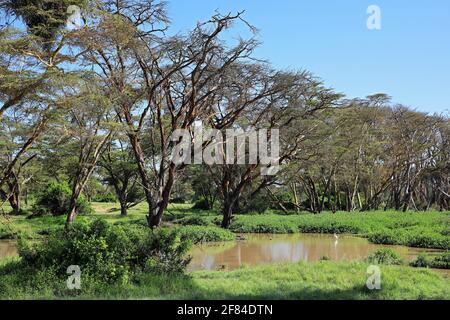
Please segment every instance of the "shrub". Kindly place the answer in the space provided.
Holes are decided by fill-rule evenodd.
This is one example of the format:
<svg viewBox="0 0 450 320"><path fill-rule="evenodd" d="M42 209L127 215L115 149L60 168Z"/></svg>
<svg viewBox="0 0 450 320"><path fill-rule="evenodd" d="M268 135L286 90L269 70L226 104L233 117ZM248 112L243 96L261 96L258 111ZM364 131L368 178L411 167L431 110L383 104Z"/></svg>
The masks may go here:
<svg viewBox="0 0 450 320"><path fill-rule="evenodd" d="M410 265L414 267L428 267L429 263L426 256L427 255L421 254L417 257L417 259L411 262Z"/></svg>
<svg viewBox="0 0 450 320"><path fill-rule="evenodd" d="M244 207L241 209L241 213L246 214L253 212L255 212L259 214L262 214L266 212L271 206L270 200L269 202L268 200L268 196L262 193L258 193L258 194L254 196L246 202Z"/></svg>
<svg viewBox="0 0 450 320"><path fill-rule="evenodd" d="M162 229L153 233L152 236L146 238L142 245L139 248L138 253L138 261L145 262L144 270L150 272L158 274L170 274L183 273L191 258L185 258L186 253L190 247L190 242L179 235L179 233L173 230L166 229Z"/></svg>
<svg viewBox="0 0 450 320"><path fill-rule="evenodd" d="M90 204L84 196L80 196L77 203L77 214L80 215L86 215L94 213L94 210Z"/></svg>
<svg viewBox="0 0 450 320"><path fill-rule="evenodd" d="M397 253L391 249L386 248L382 248L377 250L370 255L367 259L369 263L377 264L396 265L401 265L403 262L403 260L398 253Z"/></svg>
<svg viewBox="0 0 450 320"><path fill-rule="evenodd" d="M191 208L194 209L199 210L203 210L207 211L212 209L212 206L206 199L202 198L195 202L195 203L193 207Z"/></svg>
<svg viewBox="0 0 450 320"><path fill-rule="evenodd" d="M105 192L107 193L102 193L98 194L92 199L94 202L107 203L113 203L117 201L117 198L115 194L111 192Z"/></svg>
<svg viewBox="0 0 450 320"><path fill-rule="evenodd" d="M53 181L49 183L43 192L39 195L35 204L33 207L33 215L38 216L49 214L56 215L54 216L67 214L70 208L71 188L67 182L61 182L61 183ZM79 215L88 214L92 213L93 210L87 200L82 196L80 196L77 203L77 211Z"/></svg>
<svg viewBox="0 0 450 320"><path fill-rule="evenodd" d="M181 239L187 241L187 240L191 241L195 243L207 242L230 241L235 240L235 234L228 230L216 227L200 226L185 226L177 228L181 236Z"/></svg>
<svg viewBox="0 0 450 320"><path fill-rule="evenodd" d="M181 242L179 233L175 230L169 231L165 230L149 231L145 228L128 226L127 228L111 225L102 220L97 220L90 224L76 223L67 230L60 230L51 234L45 242L31 245L24 241L20 241L18 250L24 266L35 270L52 269L57 276L64 276L69 265L79 265L82 272L82 276L92 278L104 283L126 283L132 273L147 271L162 273L182 272L190 260L184 257L189 247L189 242Z"/></svg>
<svg viewBox="0 0 450 320"><path fill-rule="evenodd" d="M442 269L450 269L450 253L446 252L448 253L444 253L437 256L432 259L428 259L426 255L424 254L420 254L417 258L417 259L410 263L411 266L416 267L421 267L425 268L426 267Z"/></svg>
<svg viewBox="0 0 450 320"><path fill-rule="evenodd" d="M207 220L201 217L197 216L190 216L183 218L176 221L176 223L183 225L191 225L202 226L206 226L210 224Z"/></svg>

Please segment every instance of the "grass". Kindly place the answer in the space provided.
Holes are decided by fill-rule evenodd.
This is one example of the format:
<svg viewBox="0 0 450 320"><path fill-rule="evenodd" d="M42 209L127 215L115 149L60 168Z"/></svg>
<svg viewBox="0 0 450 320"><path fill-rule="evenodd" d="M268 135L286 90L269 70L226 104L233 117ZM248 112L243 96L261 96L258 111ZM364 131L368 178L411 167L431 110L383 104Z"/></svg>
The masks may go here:
<svg viewBox="0 0 450 320"><path fill-rule="evenodd" d="M427 212L411 212L377 211L375 212L345 212L313 214L305 213L301 214L283 215L274 213L258 215L236 215L229 229L236 233L276 233L280 234L291 233L343 233L360 235L367 238L371 242L377 244L393 244L414 247L430 248L450 250L450 213L433 211ZM220 216L215 212L208 213L202 212L190 212L185 208L173 210L174 222L184 225L216 225L220 223Z"/></svg>
<svg viewBox="0 0 450 320"><path fill-rule="evenodd" d="M322 261L317 262L246 267L232 271L200 271L178 276L167 276L146 274L134 275L126 285L106 285L90 279L82 279L82 290L78 292L66 290L65 279L56 278L51 272L35 270L33 276L22 274L15 266L16 260L7 259L0 268L0 299L131 299L346 299L450 299L450 285L448 276L423 268L414 268L404 265L381 265L382 277L382 289L371 291L365 287L367 262L344 262ZM321 233L349 233L363 236L376 243L401 244L420 247L449 249L450 229L449 213L430 212L424 213L403 213L391 212L351 213L341 212L335 213L282 215L274 213L259 215L236 215L229 231L218 228L221 218L218 213L191 209L190 205L175 204L170 206L164 218L164 226L179 229L184 238L199 242L235 240L235 233L294 233L298 232ZM65 224L65 217L43 217L27 220L25 216L0 217L0 237L11 238L39 239ZM77 221L90 221L100 217L113 224L126 225L145 225L146 205L142 204L131 209L128 216L122 218L117 204L94 203L95 214L77 217ZM448 253L439 258L436 262L448 264ZM435 261L427 257L427 262Z"/></svg>
<svg viewBox="0 0 450 320"><path fill-rule="evenodd" d="M410 264L411 266L420 267L434 268L443 269L450 269L450 252L445 252L447 253L442 253L431 256L431 255L422 254L418 256L416 260L412 261Z"/></svg>
<svg viewBox="0 0 450 320"><path fill-rule="evenodd" d="M367 213L355 212L351 213L343 212L331 213L294 215L282 216L284 215L237 216L230 227L232 231L246 233L293 233L297 232L312 233L346 233L362 235L368 238L370 242L378 244L392 244L426 248L450 249L450 218L448 212L409 212L380 211Z"/></svg>
<svg viewBox="0 0 450 320"><path fill-rule="evenodd" d="M230 272L216 271L205 271L195 272L185 276L163 276L145 274L134 277L128 284L107 286L96 283L90 283L82 278L82 288L79 292L60 289L66 284L64 279L53 279L47 280L43 274L39 274L33 279L24 284L13 270L5 274L0 271L2 282L0 286L0 299L53 299L57 298L82 299L402 299L450 299L450 280L442 275L426 269L415 269L405 266L381 266L381 290L368 290L366 286L368 264L361 262L338 262L323 261L315 263L302 263L245 267Z"/></svg>
<svg viewBox="0 0 450 320"><path fill-rule="evenodd" d="M378 244L392 244L416 247L450 250L450 217L449 212L411 212L378 211L369 213L354 212L350 213L346 212L311 214L300 214L284 215L273 213L258 215L236 215L231 225L230 230L235 233L344 233L355 234L367 237L370 242ZM186 230L199 233L197 237L193 236L193 240L208 241L234 240L230 233L215 229L222 219L216 211L191 210L192 204L171 204L164 218L164 224L171 226L175 224L185 226ZM42 237L54 228L61 227L64 223L64 217L47 217L28 219L24 216L8 217L9 223L0 223L0 239L23 238L32 239ZM146 224L146 204L143 203L129 210L128 216L121 217L118 204L111 203L93 203L95 213L88 216L78 216L77 220L91 220L100 217L114 224Z"/></svg>

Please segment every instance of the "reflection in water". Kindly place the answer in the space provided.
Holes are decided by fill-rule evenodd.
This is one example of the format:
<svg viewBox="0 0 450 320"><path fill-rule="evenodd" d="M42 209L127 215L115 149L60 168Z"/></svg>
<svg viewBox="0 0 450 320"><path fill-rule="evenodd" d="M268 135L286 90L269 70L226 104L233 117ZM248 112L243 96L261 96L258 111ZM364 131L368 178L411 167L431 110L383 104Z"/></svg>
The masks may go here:
<svg viewBox="0 0 450 320"><path fill-rule="evenodd" d="M352 236L348 236L340 235L338 239L332 235L308 234L282 235L256 235L244 235L246 240L234 243L216 244L207 244L196 246L190 253L193 258L189 267L189 271L205 269L209 270L216 269L235 269L245 264L250 265L284 262L315 261L325 258L332 260L360 260L364 259L371 253L377 249L386 246L373 244L369 243L366 239ZM389 246L409 261L415 259L420 252L437 250L430 250L400 246Z"/></svg>
<svg viewBox="0 0 450 320"><path fill-rule="evenodd" d="M387 246L372 244L365 239L353 236L347 236L341 235L337 238L332 235L308 234L278 235L246 234L242 236L247 240L240 241L198 245L191 250L190 254L193 258L189 266L189 271L200 270L235 269L245 264L250 265L284 262L315 261L325 258L332 260L362 260L378 248L387 247L392 248L408 261L415 259L420 252L439 252L439 250L413 248L401 246ZM17 251L15 241L5 240L0 240L0 259L17 255Z"/></svg>

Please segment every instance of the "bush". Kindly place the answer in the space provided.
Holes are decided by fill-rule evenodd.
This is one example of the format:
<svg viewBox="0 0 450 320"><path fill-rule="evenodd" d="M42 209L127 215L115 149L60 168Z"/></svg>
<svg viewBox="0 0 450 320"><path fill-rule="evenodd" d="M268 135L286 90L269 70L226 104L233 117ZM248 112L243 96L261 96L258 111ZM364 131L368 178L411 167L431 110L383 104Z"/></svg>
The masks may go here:
<svg viewBox="0 0 450 320"><path fill-rule="evenodd" d="M185 255L190 247L190 241L179 235L177 231L166 229L162 229L157 232L153 232L152 236L146 237L144 243L139 247L138 254L138 261L145 262L144 270L150 272L158 274L175 274L183 273L192 258L185 258Z"/></svg>
<svg viewBox="0 0 450 320"><path fill-rule="evenodd" d="M195 202L194 207L193 205L192 209L200 210L204 210L207 211L212 209L211 205L206 199L202 198Z"/></svg>
<svg viewBox="0 0 450 320"><path fill-rule="evenodd" d="M244 206L240 211L241 213L246 214L254 212L258 214L262 214L266 212L271 206L270 200L269 202L268 200L268 196L264 193L258 193L246 202Z"/></svg>
<svg viewBox="0 0 450 320"><path fill-rule="evenodd" d="M450 269L450 252L448 252L443 254L442 254L434 258L431 263L432 268Z"/></svg>
<svg viewBox="0 0 450 320"><path fill-rule="evenodd" d="M370 234L368 238L370 242L378 244L386 244L393 245L391 244L403 245L413 247L429 248L446 249L450 249L450 238L434 231L425 228L413 227L408 228L393 230L385 230Z"/></svg>
<svg viewBox="0 0 450 320"><path fill-rule="evenodd" d="M414 267L428 267L429 263L426 257L426 255L422 254L420 254L417 258L417 259L411 262L410 265Z"/></svg>
<svg viewBox="0 0 450 320"><path fill-rule="evenodd" d="M92 199L94 202L107 203L112 203L117 202L117 198L115 194L111 192L105 192L107 193L102 193L98 194Z"/></svg>
<svg viewBox="0 0 450 320"><path fill-rule="evenodd" d="M437 256L432 259L428 259L426 255L424 254L420 254L417 258L417 259L410 263L411 266L416 267L422 267L444 269L450 269L450 253L446 252L448 253L444 253Z"/></svg>
<svg viewBox="0 0 450 320"><path fill-rule="evenodd" d="M207 242L230 241L235 240L235 234L228 230L216 227L194 226L185 226L177 228L181 236L181 239L187 241L187 240L191 241L195 243Z"/></svg>
<svg viewBox="0 0 450 320"><path fill-rule="evenodd" d="M206 226L210 224L207 220L201 217L197 216L190 216L183 218L176 221L176 223L183 225L191 225L202 226Z"/></svg>
<svg viewBox="0 0 450 320"><path fill-rule="evenodd" d="M369 263L378 264L395 265L399 265L403 264L403 260L398 253L397 253L391 249L383 248L384 249L379 249L372 253L367 259Z"/></svg>
<svg viewBox="0 0 450 320"><path fill-rule="evenodd" d="M55 216L67 214L70 208L70 200L72 192L70 187L67 182L57 183L59 182L50 182L45 189L38 197L36 202L33 208L33 215L40 216L50 214ZM82 196L80 196L77 203L77 211L79 215L89 214L93 212L93 210L87 200Z"/></svg>
<svg viewBox="0 0 450 320"><path fill-rule="evenodd" d="M41 270L45 269L54 271L57 276L66 276L67 267L71 265L78 265L82 272L82 277L87 277L95 279L103 283L126 283L132 273L146 271L162 273L182 272L190 260L184 257L189 247L189 242L181 242L179 233L174 230L170 231L166 230L150 231L146 228L113 226L102 220L96 220L90 225L79 223L75 224L67 230L59 230L55 233L50 235L45 242L31 245L24 241L20 241L18 250L24 266L33 270Z"/></svg>

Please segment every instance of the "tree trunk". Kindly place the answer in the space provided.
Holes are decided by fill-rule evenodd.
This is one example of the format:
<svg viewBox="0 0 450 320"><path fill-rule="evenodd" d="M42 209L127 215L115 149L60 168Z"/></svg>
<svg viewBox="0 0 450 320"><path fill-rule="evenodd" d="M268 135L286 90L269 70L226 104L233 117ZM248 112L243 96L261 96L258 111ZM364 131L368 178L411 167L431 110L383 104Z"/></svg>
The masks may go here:
<svg viewBox="0 0 450 320"><path fill-rule="evenodd" d="M72 209L71 210L67 217L66 222L66 228L71 225L72 225L74 221L77 214L76 210L76 206L71 206Z"/></svg>
<svg viewBox="0 0 450 320"><path fill-rule="evenodd" d="M66 222L66 228L71 225L72 225L77 215L77 208L76 204L78 199L78 196L75 196L74 193L71 197L70 202L70 211L67 217Z"/></svg>
<svg viewBox="0 0 450 320"><path fill-rule="evenodd" d="M159 227L161 223L163 215L168 206L172 189L175 181L175 164L171 163L169 166L167 179L164 183L163 188L162 186L162 191L159 196L159 200L155 209L156 210L151 210L151 214L147 218L148 224L150 228Z"/></svg>
<svg viewBox="0 0 450 320"><path fill-rule="evenodd" d="M158 213L154 213L155 209L153 196L150 189L151 183L146 169L144 153L142 149L139 137L137 134L130 134L129 137L131 143L138 168L139 175L141 179L141 183L144 190L145 198L148 205L148 211L147 220L150 227L158 226L160 222L156 217Z"/></svg>
<svg viewBox="0 0 450 320"><path fill-rule="evenodd" d="M12 209L12 213L14 214L18 214L20 212L21 208L21 204L20 199L21 189L18 181L17 178L13 172L12 174L12 178L10 178L14 181L8 181L7 183L9 190L9 194L7 195L8 199L8 201Z"/></svg>
<svg viewBox="0 0 450 320"><path fill-rule="evenodd" d="M226 199L228 200L224 201L224 206L222 211L223 215L223 219L221 225L222 228L227 229L229 228L231 223L233 211L232 210L233 205L234 205L233 201L230 200L232 199Z"/></svg>
<svg viewBox="0 0 450 320"><path fill-rule="evenodd" d="M127 216L127 203L126 198L121 197L120 199L121 215L122 216Z"/></svg>
<svg viewBox="0 0 450 320"><path fill-rule="evenodd" d="M15 193L14 193L9 197L9 201L11 208L12 206L13 214L17 214L20 212L21 208L20 197Z"/></svg>

